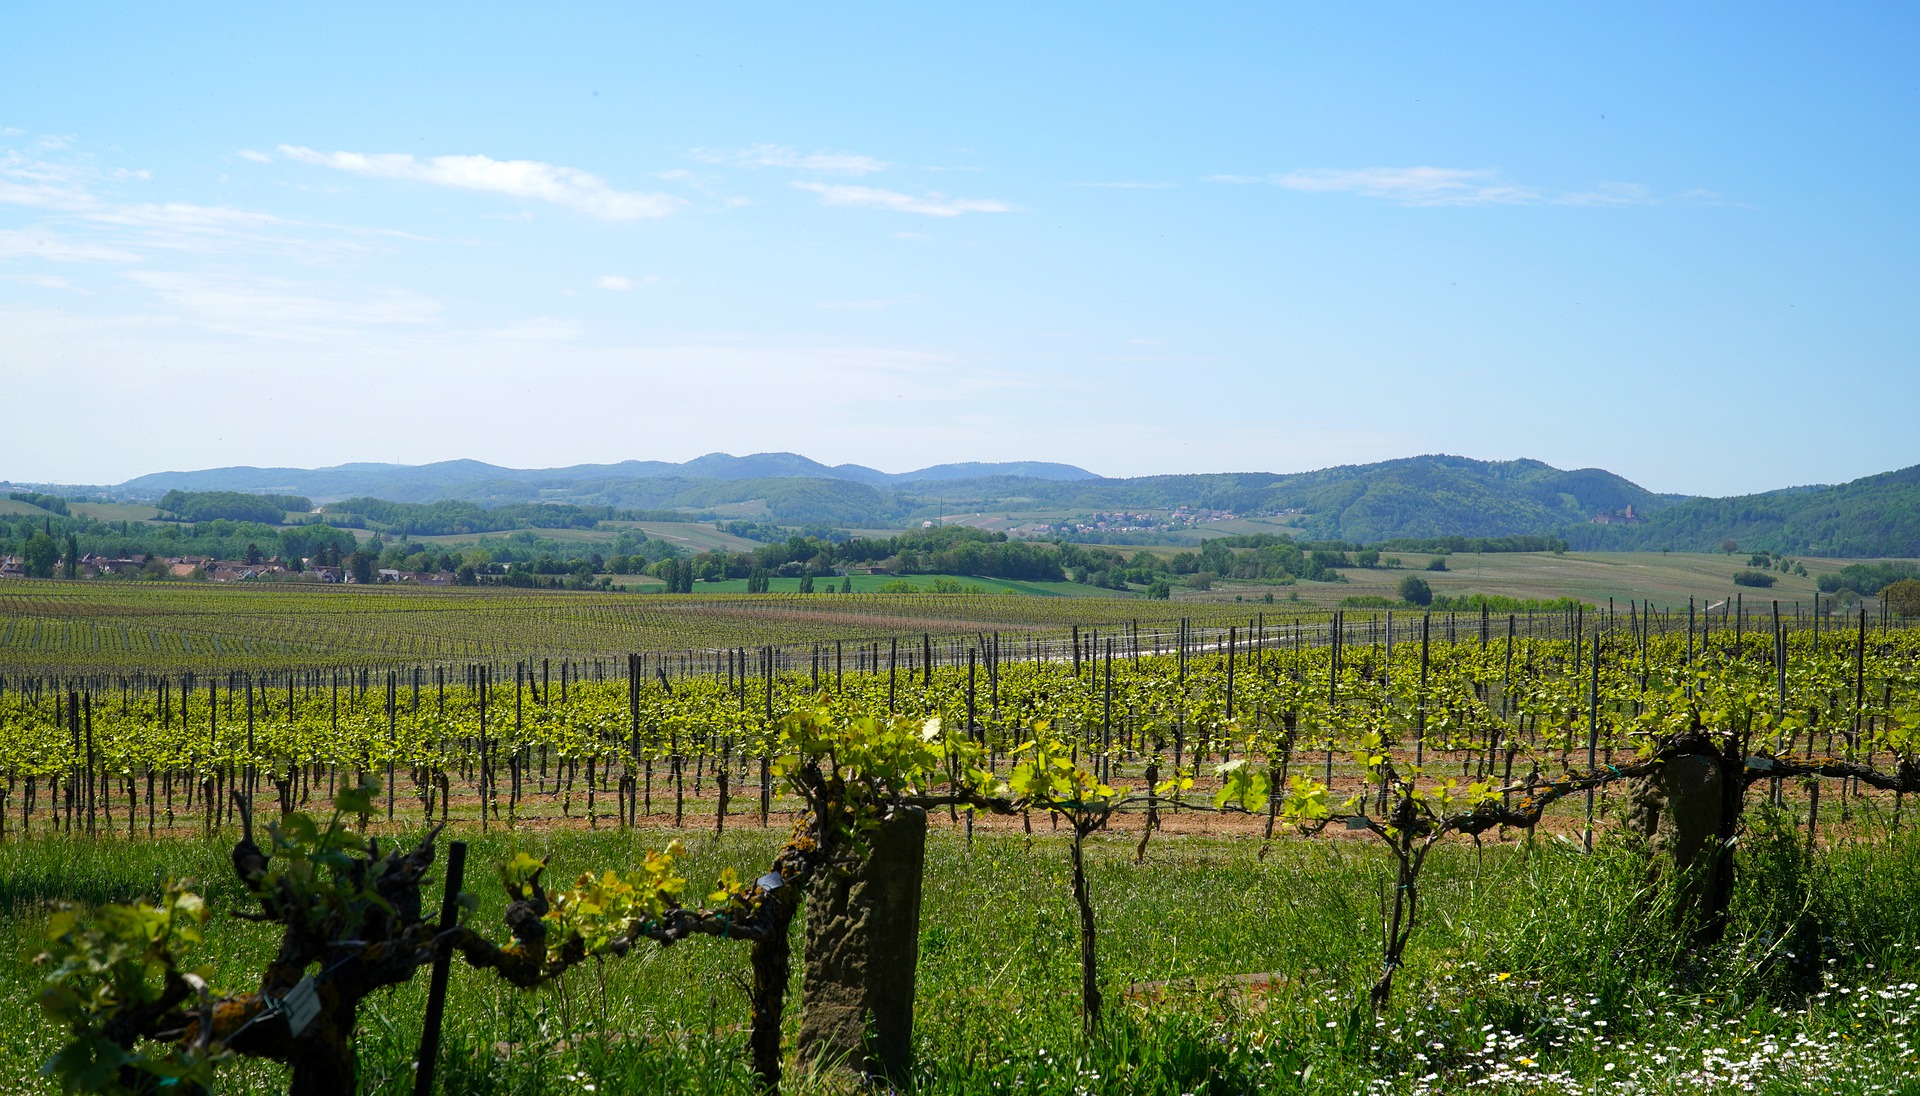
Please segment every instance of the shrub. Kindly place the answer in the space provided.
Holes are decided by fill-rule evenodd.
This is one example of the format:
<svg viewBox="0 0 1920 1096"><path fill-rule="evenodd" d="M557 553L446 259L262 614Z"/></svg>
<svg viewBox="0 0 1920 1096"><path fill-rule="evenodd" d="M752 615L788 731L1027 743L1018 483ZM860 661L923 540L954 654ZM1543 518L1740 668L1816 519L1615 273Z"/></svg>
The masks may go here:
<svg viewBox="0 0 1920 1096"><path fill-rule="evenodd" d="M1738 585L1749 587L1758 587L1763 588L1773 586L1777 580L1776 576L1766 571L1748 570L1737 573L1733 576L1733 582Z"/></svg>
<svg viewBox="0 0 1920 1096"><path fill-rule="evenodd" d="M1432 602L1433 594L1430 585L1418 575L1408 575L1399 585L1398 592L1401 599L1408 603L1419 606L1426 606Z"/></svg>
<svg viewBox="0 0 1920 1096"><path fill-rule="evenodd" d="M1436 557L1428 562L1425 569L1429 571L1440 572L1444 572L1449 570L1445 557Z"/></svg>
<svg viewBox="0 0 1920 1096"><path fill-rule="evenodd" d="M1880 596L1891 611L1903 617L1920 616L1920 580L1906 579L1891 584L1881 591Z"/></svg>

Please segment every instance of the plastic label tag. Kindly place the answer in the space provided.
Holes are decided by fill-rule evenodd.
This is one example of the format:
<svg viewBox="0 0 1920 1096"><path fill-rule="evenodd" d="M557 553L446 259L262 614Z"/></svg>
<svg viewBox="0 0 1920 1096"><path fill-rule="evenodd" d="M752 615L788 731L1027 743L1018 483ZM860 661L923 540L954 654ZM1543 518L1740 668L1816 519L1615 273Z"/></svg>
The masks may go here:
<svg viewBox="0 0 1920 1096"><path fill-rule="evenodd" d="M784 885L784 878L778 872L770 872L760 877L756 882L758 887L764 892L769 893L778 889Z"/></svg>
<svg viewBox="0 0 1920 1096"><path fill-rule="evenodd" d="M1747 769L1757 771L1768 771L1774 768L1774 759L1770 757L1758 756L1751 756L1745 759L1745 765Z"/></svg>
<svg viewBox="0 0 1920 1096"><path fill-rule="evenodd" d="M290 1033L296 1039L321 1012L313 976L305 977L279 1001L279 1009L285 1013Z"/></svg>
<svg viewBox="0 0 1920 1096"><path fill-rule="evenodd" d="M1345 828L1350 831L1366 830L1370 828L1369 820L1362 816L1348 816L1345 821Z"/></svg>

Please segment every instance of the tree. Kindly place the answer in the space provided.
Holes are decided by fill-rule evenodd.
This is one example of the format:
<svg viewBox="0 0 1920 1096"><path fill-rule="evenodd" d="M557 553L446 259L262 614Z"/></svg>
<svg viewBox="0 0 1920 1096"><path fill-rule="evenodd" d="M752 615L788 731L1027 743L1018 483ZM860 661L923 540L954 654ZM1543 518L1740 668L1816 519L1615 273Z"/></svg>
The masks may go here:
<svg viewBox="0 0 1920 1096"><path fill-rule="evenodd" d="M1447 562L1444 557L1435 557L1427 563L1425 569L1429 571L1438 572L1444 572L1449 570Z"/></svg>
<svg viewBox="0 0 1920 1096"><path fill-rule="evenodd" d="M1146 593L1147 599L1164 600L1169 600L1171 595L1171 588L1169 583L1163 580L1151 583L1147 588Z"/></svg>
<svg viewBox="0 0 1920 1096"><path fill-rule="evenodd" d="M799 584L798 593L810 594L815 592L814 581L814 576L810 574L806 574L801 576Z"/></svg>
<svg viewBox="0 0 1920 1096"><path fill-rule="evenodd" d="M1732 555L1738 550L1738 543L1734 540L1730 538L1723 540L1720 544L1720 548L1725 554Z"/></svg>
<svg viewBox="0 0 1920 1096"><path fill-rule="evenodd" d="M64 569L64 577L68 579L78 578L79 550L77 536L71 533L67 536L63 563Z"/></svg>
<svg viewBox="0 0 1920 1096"><path fill-rule="evenodd" d="M1906 579L1891 584L1881 591L1880 597L1891 611L1903 617L1920 616L1920 580Z"/></svg>
<svg viewBox="0 0 1920 1096"><path fill-rule="evenodd" d="M372 583L373 573L373 564L376 557L368 551L356 551L349 556L346 563L354 582L365 585Z"/></svg>
<svg viewBox="0 0 1920 1096"><path fill-rule="evenodd" d="M53 538L45 533L39 533L28 538L22 550L25 569L28 577L41 578L52 578L58 561L59 550Z"/></svg>
<svg viewBox="0 0 1920 1096"><path fill-rule="evenodd" d="M1408 575L1401 582L1398 589L1399 596L1404 601L1417 606L1427 606L1433 601L1433 593L1427 581L1418 575Z"/></svg>

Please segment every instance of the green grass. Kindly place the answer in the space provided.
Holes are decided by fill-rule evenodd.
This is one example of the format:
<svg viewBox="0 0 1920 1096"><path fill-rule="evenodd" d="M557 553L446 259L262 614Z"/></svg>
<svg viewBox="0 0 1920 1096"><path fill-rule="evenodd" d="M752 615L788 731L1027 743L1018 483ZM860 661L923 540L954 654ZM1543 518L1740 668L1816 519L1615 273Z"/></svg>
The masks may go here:
<svg viewBox="0 0 1920 1096"><path fill-rule="evenodd" d="M1911 1025L1920 1018L1919 841L1846 844L1807 864L1790 835L1758 819L1743 848L1733 927L1722 947L1693 951L1674 942L1637 858L1620 848L1585 856L1559 842L1440 848L1423 883L1424 914L1390 1011L1376 1022L1362 1005L1377 968L1377 903L1386 865L1370 842L1281 840L1264 859L1248 838L1156 838L1144 865L1133 864L1130 834L1095 838L1090 858L1109 1022L1091 1045L1078 1034L1076 937L1061 841L1039 824L1034 838L935 831L930 843L920 936L917 1093L1606 1092L1727 1091L1753 1084L1771 1093L1914 1092ZM742 948L702 939L578 971L565 987L522 994L456 964L447 1023L446 1092L751 1092L743 1057ZM43 839L0 848L0 1091L50 1092L34 1071L57 1041L33 1008L39 935L52 902L116 900L149 891L160 873L199 875L220 915L206 959L217 986L244 987L270 950L271 929L228 919L242 901L224 866L224 845L197 839L134 844ZM476 838L470 863L481 923L497 933L502 899L486 880L511 846L553 854L554 875L625 864L670 834L602 832ZM424 999L425 976L369 1002L358 1037L366 1092L405 1092ZM777 844L775 833L747 830L690 840L689 876L698 883L725 865L754 870ZM267 1093L285 1086L274 1066L233 1070L223 1091ZM1249 973L1273 974L1270 992L1249 992L1229 979ZM790 1092L839 1090L797 1076Z"/></svg>

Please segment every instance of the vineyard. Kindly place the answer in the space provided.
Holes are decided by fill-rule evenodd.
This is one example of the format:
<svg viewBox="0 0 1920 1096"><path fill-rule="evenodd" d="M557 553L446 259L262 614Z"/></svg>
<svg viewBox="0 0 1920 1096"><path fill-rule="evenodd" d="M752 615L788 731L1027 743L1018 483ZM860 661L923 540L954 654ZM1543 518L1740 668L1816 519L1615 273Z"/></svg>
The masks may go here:
<svg viewBox="0 0 1920 1096"><path fill-rule="evenodd" d="M1028 598L647 599L473 595L501 627L481 641L440 593L330 614L331 592L207 592L163 633L153 605L130 593L118 632L96 594L55 634L61 597L51 586L0 605L10 673L0 685L0 878L12 903L72 894L59 858L104 874L80 898L142 902L50 918L48 1027L10 1037L59 1084L104 1092L214 1083L274 1091L282 1062L298 1091L408 1090L412 1052L420 1010L414 968L462 958L451 1041L544 1079L519 1089L451 1053L444 1083L482 1091L760 1089L813 1085L836 1060L928 1091L1373 1090L1811 1086L1841 1067L1863 1092L1903 1071L1920 934L1908 926L1920 861L1902 816L1920 783L1920 635L1876 620L1644 610L1500 616L1247 614L1146 623L1076 600L1051 630ZM907 1002L904 1033L891 1007L825 1020L826 926L838 917L897 969L860 975L861 1000ZM464 920L432 914L422 889L443 832L502 865ZM725 956L727 939L749 946L745 1029ZM220 952L227 995L216 998L182 955ZM898 872L918 877L925 857L925 911L899 917ZM302 985L321 996L309 1035L288 1016ZM160 888L112 859L202 880ZM1674 1041L1671 1055L1627 1048L1632 1027ZM805 975L788 956L805 892ZM208 919L214 907L259 910L245 926ZM1832 1009L1853 1006L1845 1039L1824 1034ZM797 1033L784 998L796 977L805 984ZM1682 1031L1697 1014L1729 1029L1725 1038Z"/></svg>
<svg viewBox="0 0 1920 1096"><path fill-rule="evenodd" d="M1043 598L998 594L648 595L472 589L419 590L293 585L275 588L192 585L83 584L13 580L0 587L0 665L6 672L63 675L127 671L226 673L333 667L404 666L465 660L510 661L531 656L621 660L628 652L847 642L927 632L955 636L998 631L1055 632L1077 624L1115 630L1169 611L1135 599ZM1196 625L1240 623L1252 615L1237 604L1182 606Z"/></svg>

